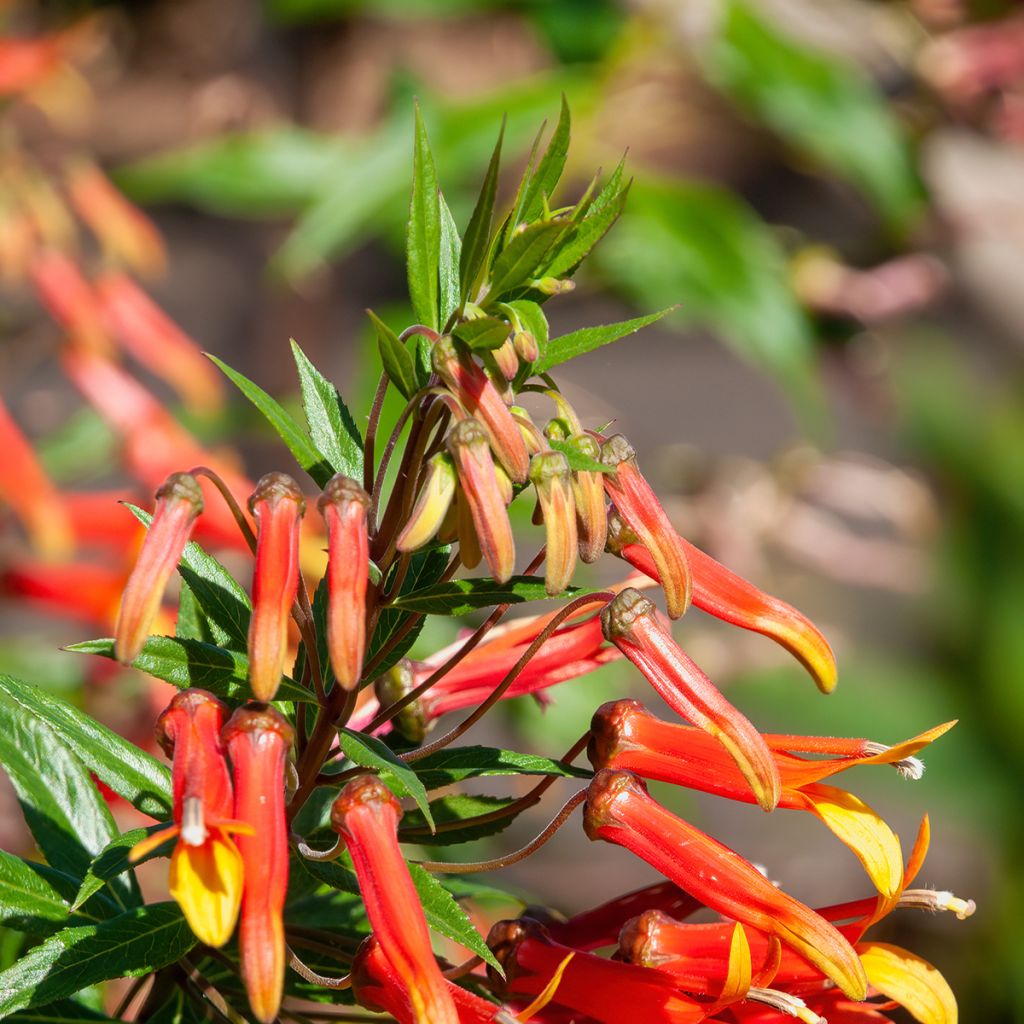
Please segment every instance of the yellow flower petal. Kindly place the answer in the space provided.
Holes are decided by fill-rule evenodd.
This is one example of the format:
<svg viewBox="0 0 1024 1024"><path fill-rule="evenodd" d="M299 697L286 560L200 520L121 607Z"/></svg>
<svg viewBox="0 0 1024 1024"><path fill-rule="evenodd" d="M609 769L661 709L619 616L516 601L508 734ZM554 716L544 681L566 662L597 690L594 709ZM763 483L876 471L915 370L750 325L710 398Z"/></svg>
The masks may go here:
<svg viewBox="0 0 1024 1024"><path fill-rule="evenodd" d="M898 1002L921 1024L958 1024L958 1009L952 990L937 969L919 957L899 947L883 943L865 942L856 946L871 985L885 996Z"/></svg>
<svg viewBox="0 0 1024 1024"><path fill-rule="evenodd" d="M743 998L751 986L752 968L749 943L742 926L736 923L731 938L727 976L716 1005L723 1006L729 1003Z"/></svg>
<svg viewBox="0 0 1024 1024"><path fill-rule="evenodd" d="M865 803L851 793L831 786L817 784L802 788L801 793L808 800L809 808L858 857L878 891L885 897L894 897L901 891L903 883L903 861L899 840L884 821Z"/></svg>
<svg viewBox="0 0 1024 1024"><path fill-rule="evenodd" d="M177 901L194 933L201 942L214 947L222 946L231 937L238 915L242 893L243 867L241 857L234 843L218 831L212 831L206 842L193 847L179 841L172 855L169 886L171 895Z"/></svg>

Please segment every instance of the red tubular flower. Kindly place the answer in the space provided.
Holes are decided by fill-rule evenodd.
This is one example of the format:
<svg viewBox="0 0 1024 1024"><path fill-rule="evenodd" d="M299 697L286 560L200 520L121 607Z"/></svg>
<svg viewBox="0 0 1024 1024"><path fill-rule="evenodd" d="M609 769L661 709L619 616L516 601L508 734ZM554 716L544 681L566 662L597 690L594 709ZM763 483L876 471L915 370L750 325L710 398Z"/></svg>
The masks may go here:
<svg viewBox="0 0 1024 1024"><path fill-rule="evenodd" d="M683 995L672 977L654 970L606 959L584 951L573 950L552 940L536 922L522 920L498 922L490 931L488 943L505 971L504 989L507 997L540 995L571 954L554 992L553 1002L576 1011L592 1020L617 1024L624 1021L641 1021L645 1024L689 1024L706 1019L707 1007ZM492 979L497 985L501 980L492 973Z"/></svg>
<svg viewBox="0 0 1024 1024"><path fill-rule="evenodd" d="M370 497L355 480L338 474L328 482L318 502L318 507L327 527L329 558L327 572L328 596L327 629L327 645L334 674L342 688L350 690L358 684L361 678L366 638L366 594L368 582L369 548L367 519Z"/></svg>
<svg viewBox="0 0 1024 1024"><path fill-rule="evenodd" d="M286 720L272 708L251 705L237 709L223 728L222 736L233 766L235 784L234 817L251 827L252 834L238 837L238 845L244 865L245 884L242 896L239 946L243 979L254 1016L266 1024L276 1018L282 995L285 964L283 913L287 887L289 850L285 800L285 764L294 733Z"/></svg>
<svg viewBox="0 0 1024 1024"><path fill-rule="evenodd" d="M68 514L56 489L43 469L31 445L0 401L0 449L4 453L0 463L0 500L9 505L24 525L34 546L44 558L57 560L69 556L74 546L74 538Z"/></svg>
<svg viewBox="0 0 1024 1024"><path fill-rule="evenodd" d="M622 435L615 435L602 444L601 461L606 465L614 468L616 472L603 474L605 490L626 522L651 554L658 571L657 577L664 589L668 614L673 619L680 617L690 604L693 585L690 568L684 548L654 492L637 468L635 450Z"/></svg>
<svg viewBox="0 0 1024 1024"><path fill-rule="evenodd" d="M227 708L215 697L204 690L190 689L177 694L157 721L156 737L172 761L173 803L173 828L155 833L132 848L131 860L140 859L175 834L179 837L171 859L170 892L180 905L188 923L200 941L215 947L225 944L234 929L242 896L243 860L229 833L249 831L247 826L232 820L233 803L231 782L220 734Z"/></svg>
<svg viewBox="0 0 1024 1024"><path fill-rule="evenodd" d="M332 806L331 825L342 838L351 856L372 930L379 942L384 955L398 977L408 996L415 1024L457 1024L458 1015L453 999L432 951L429 934L418 895L398 845L397 828L402 813L399 804L388 788L376 776L364 775L347 784Z"/></svg>
<svg viewBox="0 0 1024 1024"><path fill-rule="evenodd" d="M900 889L903 871L899 840L875 812L852 794L819 783L823 779L857 764L895 764L902 770L915 769L908 759L954 724L950 722L892 748L862 740L845 741L861 753L848 757L807 759L793 755L792 750L817 749L828 738L808 737L763 737L770 749L783 785L778 807L814 812L858 857L880 892L888 897ZM594 767L627 770L648 779L656 779L748 803L754 802L749 786L721 745L698 729L659 720L636 700L621 700L603 705L592 717L589 756Z"/></svg>
<svg viewBox="0 0 1024 1024"><path fill-rule="evenodd" d="M618 594L603 610L601 616L604 633L639 669L670 707L694 725L713 736L725 747L750 787L759 805L768 812L778 803L781 787L778 769L764 740L751 723L725 699L711 681L676 644L669 630L659 619L654 605L637 590L629 587Z"/></svg>
<svg viewBox="0 0 1024 1024"><path fill-rule="evenodd" d="M147 275L155 275L163 272L166 262L166 254L164 244L152 221L117 189L95 164L80 160L69 168L67 176L68 193L75 210L96 236L108 258L128 264L132 269Z"/></svg>
<svg viewBox="0 0 1024 1024"><path fill-rule="evenodd" d="M353 960L351 971L353 993L359 1005L377 1012L389 1013L400 1024L415 1024L416 1020L408 992L400 976L387 958L379 941L374 935L369 935L360 945ZM456 1008L459 1024L493 1024L498 1009L494 1004L445 979L445 986Z"/></svg>
<svg viewBox="0 0 1024 1024"><path fill-rule="evenodd" d="M461 487L460 510L463 506L463 498L471 515L473 530L480 549L495 579L501 582L507 581L513 573L515 561L515 551L511 525L486 436L479 422L474 419L466 419L454 425L447 439L448 449L455 463Z"/></svg>
<svg viewBox="0 0 1024 1024"><path fill-rule="evenodd" d="M299 586L299 524L305 509L304 499L295 482L287 475L275 472L262 476L249 500L249 509L257 523L257 545L252 591L253 609L248 633L249 679L254 696L261 701L271 701L280 683L287 654L289 617Z"/></svg>
<svg viewBox="0 0 1024 1024"><path fill-rule="evenodd" d="M20 561L0 571L0 591L39 603L61 614L108 630L115 622L125 583L124 574L120 569L86 562L72 562L53 565L39 562Z"/></svg>
<svg viewBox="0 0 1024 1024"><path fill-rule="evenodd" d="M529 467L529 456L518 425L494 384L481 366L474 361L471 355L460 352L451 338L444 336L435 343L432 353L433 369L471 415L479 420L496 455L512 479L519 484L526 483Z"/></svg>
<svg viewBox="0 0 1024 1024"><path fill-rule="evenodd" d="M167 582L179 561L196 519L203 511L203 498L197 480L189 474L177 473L171 475L156 493L156 505L152 521L134 567L126 585L115 632L115 656L124 664L132 662L141 652L163 597Z"/></svg>
<svg viewBox="0 0 1024 1024"><path fill-rule="evenodd" d="M55 248L48 248L37 253L31 265L31 278L39 300L49 314L66 332L73 341L87 351L102 354L108 353L111 349L99 300L91 284L84 276L75 261Z"/></svg>
<svg viewBox="0 0 1024 1024"><path fill-rule="evenodd" d="M837 678L835 657L825 637L803 614L785 602L765 593L684 539L679 537L691 569L693 581L693 604L702 610L733 625L760 633L773 639L796 657L807 669L823 694L835 689ZM623 558L635 568L656 580L660 579L659 569L651 553L617 515L610 518L609 550Z"/></svg>
<svg viewBox="0 0 1024 1024"><path fill-rule="evenodd" d="M578 539L575 501L568 461L563 452L547 451L533 456L530 465L530 479L534 483L546 531L545 578L546 592L553 596L561 593L571 581L578 554Z"/></svg>
<svg viewBox="0 0 1024 1024"><path fill-rule="evenodd" d="M608 530L608 520L603 478L605 474L596 471L580 470L573 474L573 488L578 526L580 558L587 564L597 560L605 550ZM596 461L600 461L600 444L590 434L580 433L570 437L567 442L579 453Z"/></svg>
<svg viewBox="0 0 1024 1024"><path fill-rule="evenodd" d="M221 378L195 342L126 274L111 270L96 281L96 292L107 320L120 345L138 362L171 385L193 411L200 414L209 414L220 408L223 402Z"/></svg>
<svg viewBox="0 0 1024 1024"><path fill-rule="evenodd" d="M778 937L837 984L850 998L863 999L866 991L865 973L850 943L828 922L798 901L779 890L745 859L663 808L650 798L643 783L631 773L602 769L590 784L583 823L589 837L616 843L635 853L707 906L732 919Z"/></svg>

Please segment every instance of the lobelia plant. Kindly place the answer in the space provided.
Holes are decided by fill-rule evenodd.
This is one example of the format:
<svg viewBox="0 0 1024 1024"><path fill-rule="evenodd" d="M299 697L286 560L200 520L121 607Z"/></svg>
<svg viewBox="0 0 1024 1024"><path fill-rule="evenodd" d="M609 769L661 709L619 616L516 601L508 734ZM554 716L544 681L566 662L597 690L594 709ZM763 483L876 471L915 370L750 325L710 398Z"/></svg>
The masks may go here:
<svg viewBox="0 0 1024 1024"><path fill-rule="evenodd" d="M372 313L383 369L363 435L331 382L293 344L307 426L237 371L218 364L267 418L320 491L316 502L286 473L267 474L248 495L206 465L178 465L157 492L154 513L132 509L149 528L125 590L115 635L69 648L116 659L180 688L156 726L171 769L74 708L10 677L0 677L0 754L46 864L0 853L0 901L5 918L37 941L0 975L0 1017L104 1021L81 993L106 979L135 978L112 1017L133 1020L373 1020L381 1012L405 1024L652 1022L885 1021L898 1004L924 1024L954 1024L957 1003L938 971L912 952L865 937L872 926L898 908L974 912L950 892L910 888L928 849L927 817L905 863L899 838L863 800L822 780L856 765L891 764L903 777L920 777L918 753L950 726L941 725L893 747L866 739L762 734L680 648L670 626L691 606L775 640L798 658L824 694L836 686L836 663L826 639L804 615L737 576L677 535L624 437L581 421L549 372L565 361L636 331L661 313L550 338L542 304L572 287L572 274L614 223L629 191L621 166L568 207L551 206L570 144L566 107L545 150L535 147L506 217L495 218L501 135L474 210L461 236L439 189L425 130L418 115L406 257L414 324L397 333ZM813 909L790 897L747 860L655 802L643 780L667 782L774 810L809 810L862 861L871 889L862 899ZM536 906L480 935L463 905L474 891L465 876L497 870L538 852L558 828L583 826L588 837L626 847L666 879L569 917ZM599 706L569 751L541 756L459 742L500 700L544 691L624 655L678 717L664 722L631 698ZM549 826L522 849L482 862L458 862L457 844L498 834L557 785L575 788ZM251 594L191 537L218 503L254 560ZM480 626L450 646L414 661L407 657L427 618L490 611ZM623 582L599 591L572 585L578 560L594 562L606 551L625 562ZM496 775L541 777L523 797L483 798L459 791L466 779ZM169 854L171 902L144 902L134 871L141 862ZM525 494L536 502L533 557L518 556L507 507ZM158 823L119 835L94 779ZM175 636L152 635L175 566L181 576ZM79 351L68 367L96 390L112 371ZM389 388L406 402L386 441L378 435ZM558 610L503 622L514 604L556 599ZM438 955L432 934L467 952L462 963ZM440 736L428 738L440 717L473 709ZM325 539L328 559L315 586L308 574ZM407 858L417 845L443 848L437 859ZM518 403L550 402L547 423ZM666 617L645 593L665 599Z"/></svg>

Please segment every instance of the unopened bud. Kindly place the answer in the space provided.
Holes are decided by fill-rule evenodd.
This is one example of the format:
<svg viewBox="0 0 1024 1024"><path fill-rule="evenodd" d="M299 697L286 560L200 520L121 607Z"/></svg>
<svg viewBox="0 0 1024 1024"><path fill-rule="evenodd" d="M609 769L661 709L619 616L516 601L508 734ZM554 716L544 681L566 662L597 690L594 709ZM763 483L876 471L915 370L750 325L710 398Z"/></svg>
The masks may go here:
<svg viewBox="0 0 1024 1024"><path fill-rule="evenodd" d="M367 516L371 498L356 481L339 473L328 482L318 502L318 507L327 527L329 558L327 572L328 601L327 620L327 645L335 677L344 689L353 689L360 681L366 641L366 594L368 582L369 548Z"/></svg>
<svg viewBox="0 0 1024 1024"><path fill-rule="evenodd" d="M533 421L529 413L522 406L513 406L509 408L518 426L527 449L531 456L548 449L550 447L543 434Z"/></svg>
<svg viewBox="0 0 1024 1024"><path fill-rule="evenodd" d="M411 662L407 659L402 659L386 673L378 678L374 684L375 695L381 708L385 708L402 699L415 688L416 682ZM430 727L431 723L422 700L417 699L404 707L392 720L393 727L408 741L417 745L422 743Z"/></svg>
<svg viewBox="0 0 1024 1024"><path fill-rule="evenodd" d="M560 279L552 277L544 277L530 281L530 287L535 290L540 292L545 295L554 296L567 293L573 291L575 287L575 282L569 279Z"/></svg>
<svg viewBox="0 0 1024 1024"><path fill-rule="evenodd" d="M539 347L535 336L527 330L519 330L514 333L512 340L515 349L521 359L526 363L534 363L539 359L540 355Z"/></svg>
<svg viewBox="0 0 1024 1024"><path fill-rule="evenodd" d="M453 460L447 452L441 452L434 455L427 464L422 485L414 507L396 542L397 549L402 552L414 551L426 544L438 533L452 504L458 483Z"/></svg>
<svg viewBox="0 0 1024 1024"><path fill-rule="evenodd" d="M170 476L156 493L156 505L153 518L134 567L126 585L115 632L115 656L124 664L132 662L141 652L159 608L169 578L181 557L196 519L203 511L203 496L195 477L185 473L175 473Z"/></svg>
<svg viewBox="0 0 1024 1024"><path fill-rule="evenodd" d="M507 338L503 344L490 353L497 368L506 381L512 381L516 376L519 370L519 358L511 338Z"/></svg>
<svg viewBox="0 0 1024 1024"><path fill-rule="evenodd" d="M603 552L607 541L608 527L607 505L604 489L603 472L579 469L573 476L573 488L578 526L580 558L587 564L597 560ZM581 454L596 460L600 460L600 446L596 439L589 434L581 433L570 438L569 443Z"/></svg>
<svg viewBox="0 0 1024 1024"><path fill-rule="evenodd" d="M562 452L549 451L537 455L531 460L530 477L535 486L539 504L542 510L546 534L545 577L546 592L553 596L562 592L571 581L576 562L578 541L575 504L569 466L566 456Z"/></svg>

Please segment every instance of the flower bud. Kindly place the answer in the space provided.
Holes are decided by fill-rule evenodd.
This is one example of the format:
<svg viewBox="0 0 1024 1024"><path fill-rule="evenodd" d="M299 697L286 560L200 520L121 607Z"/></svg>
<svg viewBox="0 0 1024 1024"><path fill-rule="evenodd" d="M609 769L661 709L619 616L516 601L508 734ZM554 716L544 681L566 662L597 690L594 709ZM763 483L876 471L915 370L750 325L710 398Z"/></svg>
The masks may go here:
<svg viewBox="0 0 1024 1024"><path fill-rule="evenodd" d="M286 474L274 472L262 476L249 500L249 509L257 523L257 545L253 583L253 607L248 636L250 686L256 700L272 701L281 679L287 654L289 615L297 593L299 578L299 524L305 510L305 502L295 482Z"/></svg>
<svg viewBox="0 0 1024 1024"><path fill-rule="evenodd" d="M419 494L410 516L398 537L396 544L398 550L402 552L415 551L429 542L439 531L452 504L458 481L453 460L447 452L439 452L429 460Z"/></svg>
<svg viewBox="0 0 1024 1024"><path fill-rule="evenodd" d="M332 668L340 686L350 691L360 682L366 641L366 593L368 584L369 546L367 519L370 497L354 479L338 474L328 482L318 502L318 507L327 527L329 558L327 572L328 601L327 618L327 644Z"/></svg>
<svg viewBox="0 0 1024 1024"><path fill-rule="evenodd" d="M779 890L748 861L658 805L648 794L645 786L629 772L601 769L590 783L584 814L584 828L590 839L612 842L630 850L710 908L733 920L776 936L835 982L850 999L862 1000L866 993L866 976L856 953L839 931L811 909Z"/></svg>
<svg viewBox="0 0 1024 1024"><path fill-rule="evenodd" d="M514 348L521 359L526 363L530 364L536 362L540 356L539 346L535 337L532 333L526 330L517 330L514 334L512 340Z"/></svg>
<svg viewBox="0 0 1024 1024"><path fill-rule="evenodd" d="M374 681L374 691L380 708L387 707L404 697L416 687L416 681L411 662L407 659L402 659L387 672ZM411 743L418 745L422 743L431 725L427 712L422 699L417 699L403 708L391 721L396 731Z"/></svg>
<svg viewBox="0 0 1024 1024"><path fill-rule="evenodd" d="M607 504L604 491L604 474L598 471L580 470L573 473L573 487L578 527L580 557L586 563L592 563L602 556L606 544L608 527ZM600 460L600 445L592 435L580 433L569 438L569 443L581 454L596 460Z"/></svg>
<svg viewBox="0 0 1024 1024"><path fill-rule="evenodd" d="M638 470L634 449L622 435L615 435L602 445L601 461L616 472L604 474L603 483L608 494L624 520L633 530L654 559L665 595L669 617L679 618L689 606L692 588L691 572L683 546L654 492Z"/></svg>
<svg viewBox="0 0 1024 1024"><path fill-rule="evenodd" d="M115 656L124 664L132 662L141 652L153 621L159 609L168 580L180 559L196 519L203 511L202 493L195 478L185 472L171 475L157 491L155 511L137 560L126 585L115 632Z"/></svg>
<svg viewBox="0 0 1024 1024"><path fill-rule="evenodd" d="M533 280L529 283L531 288L548 296L554 296L567 293L573 291L575 287L575 282L570 279L560 279L548 276Z"/></svg>
<svg viewBox="0 0 1024 1024"><path fill-rule="evenodd" d="M435 343L432 353L433 369L471 415L479 420L496 455L516 483L526 483L530 458L518 426L496 387L481 367L468 354L460 352L451 338L444 336Z"/></svg>
<svg viewBox="0 0 1024 1024"><path fill-rule="evenodd" d="M286 951L284 938L283 913L288 881L289 847L285 800L285 769L288 752L293 742L293 729L274 708L249 705L236 710L223 728L223 738L233 765L235 784L235 818L251 826L254 834L239 837L238 845L245 867L245 882L242 899L239 943L242 975L254 1017L266 1024L276 1018L282 997Z"/></svg>
<svg viewBox="0 0 1024 1024"><path fill-rule="evenodd" d="M464 563L471 567L465 556L461 542L467 531L463 529L464 508L470 513L475 538L494 578L500 582L508 581L514 571L515 553L511 525L485 433L476 419L466 419L453 427L447 438L448 449L455 463L461 487L459 504L460 512L460 549Z"/></svg>
<svg viewBox="0 0 1024 1024"><path fill-rule="evenodd" d="M397 800L380 779L364 774L346 785L332 805L331 826L341 837L351 857L372 930L386 958L407 992L415 1024L458 1024L459 1017L451 995L432 951L428 929L419 898L398 844L397 828L402 812Z"/></svg>
<svg viewBox="0 0 1024 1024"><path fill-rule="evenodd" d="M548 451L534 456L531 460L530 477L535 486L539 505L542 511L546 534L545 577L546 592L552 596L561 593L571 580L576 564L578 540L575 503L571 480L571 473L566 456L560 452Z"/></svg>
<svg viewBox="0 0 1024 1024"><path fill-rule="evenodd" d="M513 381L519 370L519 358L510 336L497 348L491 351L490 355L493 359L495 365L502 376L508 381Z"/></svg>
<svg viewBox="0 0 1024 1024"><path fill-rule="evenodd" d="M677 645L668 629L659 619L654 605L637 590L629 587L618 594L604 609L601 616L605 637L617 646L640 670L663 699L680 715L718 740L733 759L763 810L771 810L778 803L781 787L778 769L762 736L742 714L724 698L711 681Z"/></svg>

